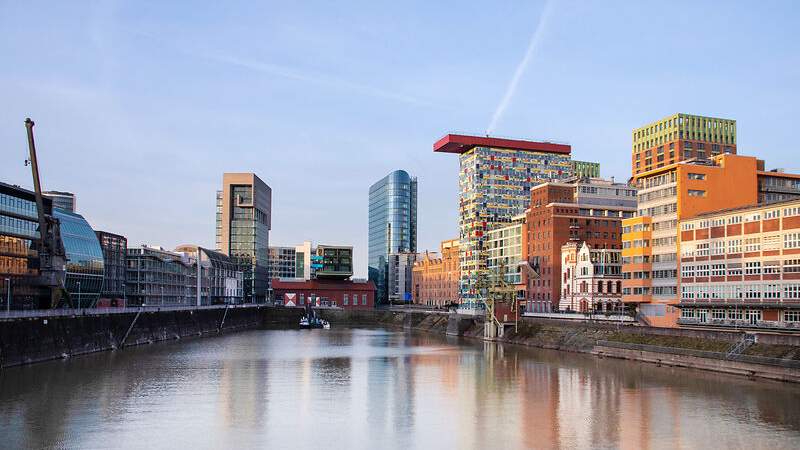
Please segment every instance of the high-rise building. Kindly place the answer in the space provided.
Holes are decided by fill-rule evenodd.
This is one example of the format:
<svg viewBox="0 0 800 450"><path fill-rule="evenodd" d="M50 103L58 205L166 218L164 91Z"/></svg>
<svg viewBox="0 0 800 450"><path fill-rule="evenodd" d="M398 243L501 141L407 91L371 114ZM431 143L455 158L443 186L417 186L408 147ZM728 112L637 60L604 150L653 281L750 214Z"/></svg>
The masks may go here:
<svg viewBox="0 0 800 450"><path fill-rule="evenodd" d="M573 176L580 178L600 178L600 164L596 162L590 162L584 161L572 160L571 164Z"/></svg>
<svg viewBox="0 0 800 450"><path fill-rule="evenodd" d="M695 326L742 327L800 331L800 199L786 202L765 204L703 214L680 222L680 303L681 317L677 323Z"/></svg>
<svg viewBox="0 0 800 450"><path fill-rule="evenodd" d="M460 163L459 184L460 274L460 297L463 309L483 309L483 301L477 285L481 274L487 270L486 233L498 225L509 223L513 217L524 212L530 203L530 191L532 187L545 182L560 180L571 175L570 155L572 147L563 144L448 134L434 144L433 151L458 154Z"/></svg>
<svg viewBox="0 0 800 450"><path fill-rule="evenodd" d="M46 191L42 193L46 197L52 199L53 204L53 208L57 208L72 212L76 212L76 197L74 193L58 191Z"/></svg>
<svg viewBox="0 0 800 450"><path fill-rule="evenodd" d="M401 253L416 252L417 240L417 179L401 169L389 174L369 187L368 276L375 284L377 288L376 303L382 304L388 301L388 255L392 253Z"/></svg>
<svg viewBox="0 0 800 450"><path fill-rule="evenodd" d="M104 271L103 288L100 295L98 306L107 307L125 306L125 289L127 270L127 239L123 236L103 231L95 231L103 254L104 266Z"/></svg>
<svg viewBox="0 0 800 450"><path fill-rule="evenodd" d="M419 255L412 271L412 281L413 287L412 296L414 304L420 304L440 307L458 302L459 298L460 269L459 254L459 239L441 241L439 253L426 252Z"/></svg>
<svg viewBox="0 0 800 450"><path fill-rule="evenodd" d="M390 253L388 256L388 299L390 303L408 303L412 301L412 292L413 288L412 281L412 271L417 258L417 253L405 252L403 253Z"/></svg>
<svg viewBox="0 0 800 450"><path fill-rule="evenodd" d="M217 192L216 223L216 240L217 250L230 256L242 269L244 276L244 286L243 293L246 302L255 303L265 302L268 296L269 280L268 276L269 254L269 232L271 228L271 188L253 173L224 173L223 178L223 189Z"/></svg>
<svg viewBox="0 0 800 450"><path fill-rule="evenodd" d="M632 137L632 176L637 179L640 174L688 159L704 159L725 153L736 153L736 120L700 116L678 113L633 130Z"/></svg>
<svg viewBox="0 0 800 450"><path fill-rule="evenodd" d="M765 163L753 157L730 154L722 154L709 158L685 160L638 174L635 178L639 187L637 216L623 221L623 301L636 306L644 321L655 326L675 326L679 315L677 307L679 286L680 235L677 223L702 214L729 208L737 208L754 205L777 194L783 199L800 197L800 191L792 190L792 180L800 179L797 175L762 170ZM773 192L777 185L782 192Z"/></svg>
<svg viewBox="0 0 800 450"><path fill-rule="evenodd" d="M583 241L593 250L617 250L622 248L622 222L624 218L632 217L636 210L636 189L626 184L600 179L573 179L566 182L553 182L540 185L532 190L530 207L526 214L526 229L524 259L538 276L523 276L522 281L526 292L524 310L530 312L549 312L558 308L562 290L562 246L571 241Z"/></svg>

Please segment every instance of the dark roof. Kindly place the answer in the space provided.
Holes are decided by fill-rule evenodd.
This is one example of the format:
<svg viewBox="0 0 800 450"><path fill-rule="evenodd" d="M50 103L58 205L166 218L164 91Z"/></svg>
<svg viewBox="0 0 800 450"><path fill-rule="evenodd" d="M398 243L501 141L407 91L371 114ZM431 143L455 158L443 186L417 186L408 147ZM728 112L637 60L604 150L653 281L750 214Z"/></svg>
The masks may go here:
<svg viewBox="0 0 800 450"><path fill-rule="evenodd" d="M355 282L351 280L337 280L323 279L301 280L290 280L274 278L272 281L272 290L313 290L317 291L334 290L374 291L376 288L373 281L361 282Z"/></svg>

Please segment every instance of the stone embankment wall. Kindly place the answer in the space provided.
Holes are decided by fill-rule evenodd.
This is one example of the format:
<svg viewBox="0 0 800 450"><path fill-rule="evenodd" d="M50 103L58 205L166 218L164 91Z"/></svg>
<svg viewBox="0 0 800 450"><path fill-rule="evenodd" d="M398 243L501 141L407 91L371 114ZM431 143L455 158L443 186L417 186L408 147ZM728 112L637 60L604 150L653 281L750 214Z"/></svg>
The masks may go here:
<svg viewBox="0 0 800 450"><path fill-rule="evenodd" d="M264 318L262 308L247 308L229 308L226 315L224 308L191 310L145 310L137 316L137 312L100 314L90 310L84 315L48 317L17 318L0 322L0 368L32 363L115 349L125 346L139 345L161 341L210 335L262 326Z"/></svg>
<svg viewBox="0 0 800 450"><path fill-rule="evenodd" d="M706 330L654 328L604 323L589 323L561 320L524 318L514 327L507 327L503 336L496 341L549 349L593 354L597 356L636 360L670 366L694 368L782 381L800 382L800 336L767 334L758 334L758 344L747 347L737 356L730 357L726 354L742 339L742 333ZM483 339L484 318L412 311L363 311L356 314L340 311L332 312L325 316L331 323L377 325Z"/></svg>

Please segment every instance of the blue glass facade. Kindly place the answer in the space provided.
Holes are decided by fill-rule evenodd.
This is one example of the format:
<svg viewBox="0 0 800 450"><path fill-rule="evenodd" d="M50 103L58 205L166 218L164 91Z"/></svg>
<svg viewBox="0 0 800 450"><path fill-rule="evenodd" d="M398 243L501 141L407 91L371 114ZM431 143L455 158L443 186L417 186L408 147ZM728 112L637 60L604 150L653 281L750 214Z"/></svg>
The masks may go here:
<svg viewBox="0 0 800 450"><path fill-rule="evenodd" d="M417 180L401 169L391 173L371 186L369 190L369 228L368 241L369 249L368 276L377 286L376 304L386 303L388 298L387 284L388 266L388 254L394 253L416 252L417 242Z"/></svg>
<svg viewBox="0 0 800 450"><path fill-rule="evenodd" d="M61 234L67 258L65 287L70 299L66 300L67 306L94 307L98 300L103 287L104 269L103 253L95 232L89 224L81 215L64 210L53 208L53 216L59 220Z"/></svg>

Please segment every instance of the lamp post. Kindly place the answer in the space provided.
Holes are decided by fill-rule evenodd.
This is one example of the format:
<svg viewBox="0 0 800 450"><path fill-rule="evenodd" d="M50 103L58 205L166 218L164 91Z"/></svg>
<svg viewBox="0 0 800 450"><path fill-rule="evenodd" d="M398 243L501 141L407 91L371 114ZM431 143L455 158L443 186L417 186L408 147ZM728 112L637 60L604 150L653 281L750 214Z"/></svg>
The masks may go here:
<svg viewBox="0 0 800 450"><path fill-rule="evenodd" d="M164 305L164 287L162 286L160 287L161 293L161 307L165 306Z"/></svg>
<svg viewBox="0 0 800 450"><path fill-rule="evenodd" d="M81 284L79 280L77 283L78 290L77 299L77 307L78 311L80 310L80 306L81 298L80 300L81 294Z"/></svg>
<svg viewBox="0 0 800 450"><path fill-rule="evenodd" d="M9 278L5 278L5 281L7 289L7 311L10 315L11 295L11 279Z"/></svg>

